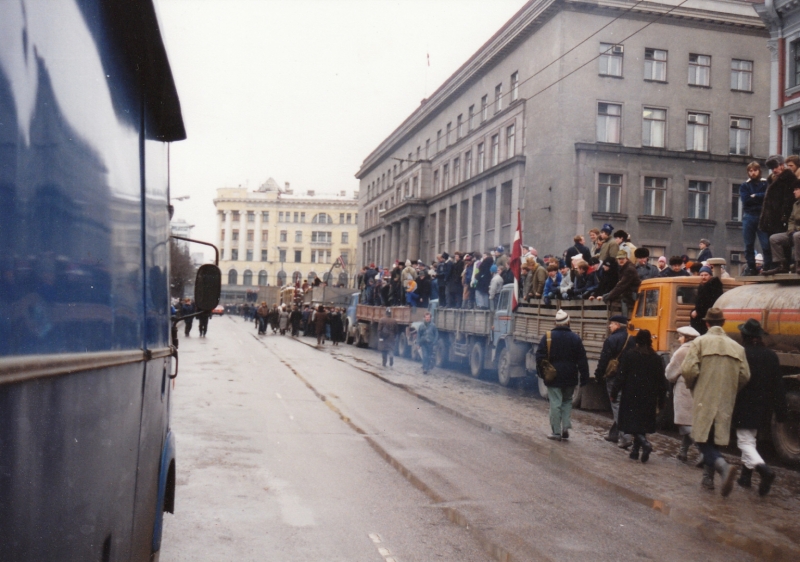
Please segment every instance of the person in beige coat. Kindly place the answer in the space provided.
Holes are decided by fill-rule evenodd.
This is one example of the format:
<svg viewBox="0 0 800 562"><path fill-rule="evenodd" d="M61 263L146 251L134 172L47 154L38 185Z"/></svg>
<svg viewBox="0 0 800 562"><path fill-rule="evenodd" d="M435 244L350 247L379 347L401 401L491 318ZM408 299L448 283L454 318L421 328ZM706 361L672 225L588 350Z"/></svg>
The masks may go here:
<svg viewBox="0 0 800 562"><path fill-rule="evenodd" d="M687 461L689 448L694 442L691 436L692 426L693 400L691 392L687 387L681 372L681 365L689 350L690 344L695 338L699 337L700 333L690 326L684 326L677 329L679 341L681 345L673 354L669 363L666 368L665 375L668 381L674 385L673 392L674 422L678 427L682 440L677 459L683 462ZM702 457L700 461L702 467Z"/></svg>
<svg viewBox="0 0 800 562"><path fill-rule="evenodd" d="M743 347L727 336L722 327L725 321L722 310L711 307L703 319L710 330L693 341L681 366L682 375L693 396L692 436L704 457L704 474L702 485L707 489L714 490L714 472L720 473L722 481L721 492L723 496L730 495L739 468L728 465L716 447L729 444L731 420L738 391L745 386L750 378L750 372Z"/></svg>

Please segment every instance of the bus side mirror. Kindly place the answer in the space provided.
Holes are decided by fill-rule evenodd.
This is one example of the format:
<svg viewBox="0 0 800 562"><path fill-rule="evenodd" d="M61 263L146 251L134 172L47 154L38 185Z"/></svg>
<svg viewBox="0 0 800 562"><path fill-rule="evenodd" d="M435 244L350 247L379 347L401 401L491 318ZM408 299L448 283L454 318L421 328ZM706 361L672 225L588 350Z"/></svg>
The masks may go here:
<svg viewBox="0 0 800 562"><path fill-rule="evenodd" d="M219 304L221 292L221 271L216 265L210 264L204 264L198 268L195 284L195 304L198 310L206 312L210 312Z"/></svg>

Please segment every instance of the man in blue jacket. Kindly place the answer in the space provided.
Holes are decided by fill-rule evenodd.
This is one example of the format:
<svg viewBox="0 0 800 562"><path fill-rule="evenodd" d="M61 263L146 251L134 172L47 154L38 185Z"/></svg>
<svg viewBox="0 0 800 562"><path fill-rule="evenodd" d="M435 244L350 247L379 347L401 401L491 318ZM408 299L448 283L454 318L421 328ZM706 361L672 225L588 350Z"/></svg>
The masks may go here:
<svg viewBox="0 0 800 562"><path fill-rule="evenodd" d="M585 349L580 337L569 329L570 319L568 314L562 310L558 310L555 317L555 327L550 333L550 345L548 350L547 333L541 340L536 353L537 373L543 378L548 389L550 412L551 433L547 438L557 441L568 440L571 426L572 401L575 388L578 384L583 387L589 382L589 368ZM548 382L544 377L541 363L547 359L556 369L556 378Z"/></svg>
<svg viewBox="0 0 800 562"><path fill-rule="evenodd" d="M757 162L751 162L747 167L748 180L739 186L739 195L742 206L742 229L745 248L745 257L747 265L745 275L758 275L755 260L755 239L757 235L763 252L765 266L769 266L772 262L769 240L769 234L758 229L758 225L767 188L767 180L761 177L761 165Z"/></svg>

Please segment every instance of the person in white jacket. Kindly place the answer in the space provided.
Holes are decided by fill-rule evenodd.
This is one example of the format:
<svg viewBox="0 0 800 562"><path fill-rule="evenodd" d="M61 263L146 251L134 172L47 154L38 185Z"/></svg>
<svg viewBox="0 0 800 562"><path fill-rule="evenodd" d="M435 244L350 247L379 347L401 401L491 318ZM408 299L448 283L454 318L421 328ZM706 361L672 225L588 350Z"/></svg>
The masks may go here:
<svg viewBox="0 0 800 562"><path fill-rule="evenodd" d="M677 329L679 341L681 345L673 354L671 359L666 368L665 375L668 381L675 385L673 390L674 402L674 422L678 427L682 440L677 459L683 462L687 461L689 447L694 443L691 437L693 414L693 399L691 391L687 387L681 372L681 365L688 352L692 340L700 336L699 332L690 326L685 326ZM700 462L702 463L702 456Z"/></svg>

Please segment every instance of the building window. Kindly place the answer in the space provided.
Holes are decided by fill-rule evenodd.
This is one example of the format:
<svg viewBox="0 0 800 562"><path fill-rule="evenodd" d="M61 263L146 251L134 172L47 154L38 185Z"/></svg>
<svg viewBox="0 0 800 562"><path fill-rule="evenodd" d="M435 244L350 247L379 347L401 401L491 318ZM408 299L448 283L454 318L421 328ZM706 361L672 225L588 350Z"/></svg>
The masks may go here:
<svg viewBox="0 0 800 562"><path fill-rule="evenodd" d="M513 124L506 128L506 158L510 158L514 156L515 152L515 125Z"/></svg>
<svg viewBox="0 0 800 562"><path fill-rule="evenodd" d="M230 270L228 274L228 285L237 285L238 279L238 275L236 270Z"/></svg>
<svg viewBox="0 0 800 562"><path fill-rule="evenodd" d="M295 234L295 242L297 243L301 243L302 241L302 231L296 231Z"/></svg>
<svg viewBox="0 0 800 562"><path fill-rule="evenodd" d="M611 213L620 213L620 205L622 185L622 175L601 173L599 174L598 189L598 212Z"/></svg>
<svg viewBox="0 0 800 562"><path fill-rule="evenodd" d="M688 218L697 219L709 219L709 198L711 183L706 181L690 180L688 189L689 195L689 201Z"/></svg>
<svg viewBox="0 0 800 562"><path fill-rule="evenodd" d="M470 133L473 129L474 127L474 116L475 118L474 110L475 106L473 105L472 104L469 108L468 113L468 130Z"/></svg>
<svg viewBox="0 0 800 562"><path fill-rule="evenodd" d="M239 239L239 231L237 230L232 230L232 241L238 241Z"/></svg>
<svg viewBox="0 0 800 562"><path fill-rule="evenodd" d="M739 184L732 184L731 211L731 221L738 222L742 222L742 202L740 198L739 189Z"/></svg>
<svg viewBox="0 0 800 562"><path fill-rule="evenodd" d="M750 155L750 143L752 120L748 118L736 117L731 117L730 121L729 146L730 154L739 155Z"/></svg>
<svg viewBox="0 0 800 562"><path fill-rule="evenodd" d="M302 260L302 251L300 250L295 250L294 253L294 262L296 263L300 263Z"/></svg>
<svg viewBox="0 0 800 562"><path fill-rule="evenodd" d="M253 251L252 249L248 249L247 251L246 249L246 261L253 261Z"/></svg>
<svg viewBox="0 0 800 562"><path fill-rule="evenodd" d="M453 185L457 185L461 182L460 175L460 158L456 157L453 161Z"/></svg>
<svg viewBox="0 0 800 562"><path fill-rule="evenodd" d="M491 166L496 166L499 162L499 135L493 135L491 138Z"/></svg>
<svg viewBox="0 0 800 562"><path fill-rule="evenodd" d="M642 145L648 147L656 147L663 148L665 144L666 114L666 110L651 108L644 108L643 113L643 128Z"/></svg>
<svg viewBox="0 0 800 562"><path fill-rule="evenodd" d="M232 249L231 252L231 260L234 261L238 261L238 249Z"/></svg>
<svg viewBox="0 0 800 562"><path fill-rule="evenodd" d="M486 243L489 246L497 246L497 242L495 234L496 230L496 218L497 196L497 187L486 190L486 196L485 219Z"/></svg>
<svg viewBox="0 0 800 562"><path fill-rule="evenodd" d="M349 243L349 233L347 232L342 232L341 235L341 242L342 244L346 244Z"/></svg>
<svg viewBox="0 0 800 562"><path fill-rule="evenodd" d="M282 264L283 263L286 261L286 250L279 250L279 260Z"/></svg>
<svg viewBox="0 0 800 562"><path fill-rule="evenodd" d="M606 43L600 43L599 72L600 75L621 77L623 70L623 54L624 50L622 45L618 45Z"/></svg>
<svg viewBox="0 0 800 562"><path fill-rule="evenodd" d="M464 169L465 179L467 180L471 179L472 167L472 154L471 150L464 153Z"/></svg>
<svg viewBox="0 0 800 562"><path fill-rule="evenodd" d="M225 255L224 248L222 249L220 249L220 260L224 260L225 259Z"/></svg>
<svg viewBox="0 0 800 562"><path fill-rule="evenodd" d="M711 57L706 55L690 54L689 57L689 70L688 81L689 85L708 87L710 86L710 77Z"/></svg>
<svg viewBox="0 0 800 562"><path fill-rule="evenodd" d="M301 223L305 223L305 212L301 212L300 215L300 221Z"/></svg>
<svg viewBox="0 0 800 562"><path fill-rule="evenodd" d="M645 56L644 79L653 81L666 82L667 78L667 51L650 48L645 48Z"/></svg>
<svg viewBox="0 0 800 562"><path fill-rule="evenodd" d="M497 113L502 110L502 83L495 86L495 108L494 112Z"/></svg>
<svg viewBox="0 0 800 562"><path fill-rule="evenodd" d="M477 164L478 170L477 168L478 173L482 173L485 168L485 147L484 143L479 143L477 150Z"/></svg>
<svg viewBox="0 0 800 562"><path fill-rule="evenodd" d="M277 277L277 282L278 286L283 287L286 283L286 281L287 275L285 271L282 270L278 272Z"/></svg>
<svg viewBox="0 0 800 562"><path fill-rule="evenodd" d="M261 242L268 242L268 231L261 231Z"/></svg>
<svg viewBox="0 0 800 562"><path fill-rule="evenodd" d="M345 265L349 264L349 251L345 250L340 252L340 256Z"/></svg>
<svg viewBox="0 0 800 562"><path fill-rule="evenodd" d="M278 221L279 223L283 223L284 221L284 214L281 210L281 212L279 212L279 216ZM368 198L370 189L368 186Z"/></svg>
<svg viewBox="0 0 800 562"><path fill-rule="evenodd" d="M259 272L258 277L258 285L261 286L266 286L267 284L267 272L263 270Z"/></svg>
<svg viewBox="0 0 800 562"><path fill-rule="evenodd" d="M480 247L480 240L482 232L482 227L481 222L483 217L482 212L482 195L474 195L472 201L472 227L473 247L477 248Z"/></svg>
<svg viewBox="0 0 800 562"><path fill-rule="evenodd" d="M246 270L243 275L243 285L246 286L252 286L252 280L253 276L252 271L248 270Z"/></svg>
<svg viewBox="0 0 800 562"><path fill-rule="evenodd" d="M433 174L433 183L434 193L438 193L439 191L439 171L435 170Z"/></svg>
<svg viewBox="0 0 800 562"><path fill-rule="evenodd" d="M658 177L644 177L644 215L655 216L666 216L666 197L667 179Z"/></svg>
<svg viewBox="0 0 800 562"><path fill-rule="evenodd" d="M347 213L346 216L346 224L351 224L352 216L350 213Z"/></svg>
<svg viewBox="0 0 800 562"><path fill-rule="evenodd" d="M225 229L222 229L220 235L220 240L223 241L224 241L225 237Z"/></svg>
<svg viewBox="0 0 800 562"><path fill-rule="evenodd" d="M694 151L708 151L708 142L710 115L708 114L690 112L688 115L686 140L687 144L687 150Z"/></svg>
<svg viewBox="0 0 800 562"><path fill-rule="evenodd" d="M621 105L617 104L603 103L598 103L597 126L597 142L620 144L621 122Z"/></svg>
<svg viewBox="0 0 800 562"><path fill-rule="evenodd" d="M233 211L232 214L232 221L236 222L240 221L240 212L238 211Z"/></svg>
<svg viewBox="0 0 800 562"><path fill-rule="evenodd" d="M340 220L340 224L344 224L345 220L345 215L344 213L340 213L339 216Z"/></svg>
<svg viewBox="0 0 800 562"><path fill-rule="evenodd" d="M250 223L254 223L255 221L255 212L251 211L248 211L247 214L247 222Z"/></svg>
<svg viewBox="0 0 800 562"><path fill-rule="evenodd" d="M457 117L456 134L456 138L458 139L462 138L464 134L463 125L463 114L459 114Z"/></svg>
<svg viewBox="0 0 800 562"><path fill-rule="evenodd" d="M442 130L438 130L437 132L436 145L435 149L437 154L442 150L441 140L442 138Z"/></svg>
<svg viewBox="0 0 800 562"><path fill-rule="evenodd" d="M331 262L331 250L311 250L311 263L316 263L327 264Z"/></svg>
<svg viewBox="0 0 800 562"><path fill-rule="evenodd" d="M481 123L485 122L488 117L488 95L484 95L481 99Z"/></svg>
<svg viewBox="0 0 800 562"><path fill-rule="evenodd" d="M332 232L322 231L313 231L311 239L312 243L332 243Z"/></svg>
<svg viewBox="0 0 800 562"><path fill-rule="evenodd" d="M247 241L250 242L254 241L254 231L252 230L248 230L247 233Z"/></svg>
<svg viewBox="0 0 800 562"><path fill-rule="evenodd" d="M312 223L317 224L333 224L333 219L329 214L325 213L320 213L315 215L312 219Z"/></svg>
<svg viewBox="0 0 800 562"><path fill-rule="evenodd" d="M514 72L511 76L510 83L511 81L511 102L516 101L519 97L519 90L518 92L519 84L519 72Z"/></svg>
<svg viewBox="0 0 800 562"><path fill-rule="evenodd" d="M284 231L280 231L280 239L279 237L280 242L287 242L287 231L283 230Z"/></svg>
<svg viewBox="0 0 800 562"><path fill-rule="evenodd" d="M442 177L442 189L445 190L450 187L450 175L449 170L450 172L449 164L444 164L442 170L443 170Z"/></svg>
<svg viewBox="0 0 800 562"><path fill-rule="evenodd" d="M426 139L425 147L425 151L426 159L430 159L430 139Z"/></svg>
<svg viewBox="0 0 800 562"><path fill-rule="evenodd" d="M261 261L265 262L268 261L268 250L264 249L262 249L261 252Z"/></svg>
<svg viewBox="0 0 800 562"><path fill-rule="evenodd" d="M452 142L451 136L452 126L452 122L448 122L446 126L446 131L445 146L449 146Z"/></svg>
<svg viewBox="0 0 800 562"><path fill-rule="evenodd" d="M415 175L412 179L412 181L411 194L410 192L411 197L417 197L418 193L418 183L419 177Z"/></svg>
<svg viewBox="0 0 800 562"><path fill-rule="evenodd" d="M731 66L731 90L752 92L752 84L753 62L744 60L733 59Z"/></svg>

